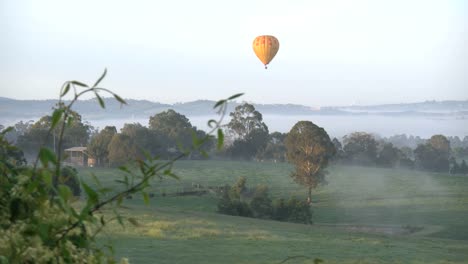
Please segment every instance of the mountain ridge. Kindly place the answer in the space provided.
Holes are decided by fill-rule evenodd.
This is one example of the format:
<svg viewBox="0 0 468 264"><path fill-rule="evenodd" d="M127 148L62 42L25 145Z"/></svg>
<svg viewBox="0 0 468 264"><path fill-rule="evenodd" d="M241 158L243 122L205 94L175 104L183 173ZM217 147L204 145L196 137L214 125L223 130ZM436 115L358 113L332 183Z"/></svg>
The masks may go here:
<svg viewBox="0 0 468 264"><path fill-rule="evenodd" d="M252 103L258 111L263 114L276 115L365 115L374 114L378 115L439 116L455 115L456 116L468 117L468 100L444 100L440 101L428 101L412 103L346 106L336 106L314 107L297 104L262 104ZM148 117L168 109L172 109L185 115L192 116L210 115L215 114L213 107L216 101L201 99L188 102L182 102L171 104L156 102L147 100L131 99L125 99L129 105L122 105L114 99L107 96L104 100L107 109L102 109L95 99L80 100L75 104L74 109L86 118L96 119L107 118ZM54 99L30 100L21 100L4 97L0 97L0 116L11 119L32 118L36 118L50 113L52 108L59 100ZM232 110L242 102L231 102L228 107L228 112L234 111Z"/></svg>

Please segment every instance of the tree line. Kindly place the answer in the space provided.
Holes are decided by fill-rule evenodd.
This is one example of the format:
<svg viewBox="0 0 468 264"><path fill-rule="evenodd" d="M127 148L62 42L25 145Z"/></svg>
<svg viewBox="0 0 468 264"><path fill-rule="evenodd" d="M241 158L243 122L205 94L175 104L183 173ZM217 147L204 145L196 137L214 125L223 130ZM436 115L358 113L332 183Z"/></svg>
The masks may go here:
<svg viewBox="0 0 468 264"><path fill-rule="evenodd" d="M168 110L149 117L148 127L138 123L127 124L118 132L115 126L108 126L98 131L84 121L78 113L74 113L70 128L65 132L62 145L64 149L75 146L87 146L87 154L95 160L97 166L119 166L136 157L142 157L146 153L168 159L179 154L192 144L193 138L205 136L205 132L192 125L187 117L173 110ZM449 172L453 174L468 174L468 168L465 159L468 155L468 136L463 138L434 135L430 139L401 135L384 138L365 132L354 132L340 139L336 138L332 140L336 153L333 159L334 163L393 168L404 168L438 172ZM190 159L202 159L209 154L211 158L226 159L268 161L281 162L286 161L287 152L286 140L288 133L274 132L270 133L268 127L263 121L263 116L253 105L245 103L236 107L230 114L231 119L223 128L225 132L225 148L218 152L215 147L215 139L204 145L201 152L186 157ZM55 131L51 137L46 137L51 121L51 116L44 116L36 122L18 122L6 137L24 151L27 157L35 157L41 143L52 149L56 150Z"/></svg>

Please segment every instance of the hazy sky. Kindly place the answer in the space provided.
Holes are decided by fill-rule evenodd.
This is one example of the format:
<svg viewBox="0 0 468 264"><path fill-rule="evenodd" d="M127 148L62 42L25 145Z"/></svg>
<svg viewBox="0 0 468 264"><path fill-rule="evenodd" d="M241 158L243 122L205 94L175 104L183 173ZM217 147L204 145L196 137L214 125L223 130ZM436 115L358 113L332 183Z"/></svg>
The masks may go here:
<svg viewBox="0 0 468 264"><path fill-rule="evenodd" d="M381 1L375 0L267 1L245 0L227 1L215 0L93 1L89 0L71 1L62 0L20 1L0 0L0 96L22 99L36 99L57 98L59 89L64 80L75 79L92 83L106 66L109 72L104 85L126 98L145 99L170 103L204 99L220 99L239 92L245 92L244 100L260 103L296 103L313 106L410 102L427 100L468 99L468 0L397 0ZM280 40L280 50L267 71L251 50L254 37L263 34L275 35Z"/></svg>

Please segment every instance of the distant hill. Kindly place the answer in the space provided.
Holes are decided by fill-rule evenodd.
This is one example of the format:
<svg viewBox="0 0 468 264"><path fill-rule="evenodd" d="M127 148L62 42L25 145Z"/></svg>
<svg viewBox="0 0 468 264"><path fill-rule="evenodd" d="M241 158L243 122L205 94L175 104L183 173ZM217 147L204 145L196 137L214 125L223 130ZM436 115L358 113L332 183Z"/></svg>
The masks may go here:
<svg viewBox="0 0 468 264"><path fill-rule="evenodd" d="M401 104L391 104L367 106L351 106L314 108L302 105L292 104L254 104L256 108L264 115L371 115L420 116L454 116L468 117L468 100L463 101L429 101L417 103ZM105 98L106 109L101 109L98 103L93 99L78 101L73 108L80 113L86 119L106 119L111 118L115 119L126 118L146 118L160 112L171 109L188 116L192 116L211 115L215 113L213 109L215 101L205 100L199 100L185 103L167 104L145 100L141 100L127 99L128 105L121 106L117 101L112 98ZM50 113L52 108L57 102L57 100L19 100L2 97L0 97L0 123L5 122L2 120L24 120L36 118ZM239 103L230 103L228 111L232 111Z"/></svg>
<svg viewBox="0 0 468 264"><path fill-rule="evenodd" d="M366 106L355 106L331 107L335 109L337 108L345 111L349 111L380 112L427 112L431 113L450 112L464 112L468 111L468 100L461 101L451 100L444 101L428 101L416 103L396 104L389 104Z"/></svg>

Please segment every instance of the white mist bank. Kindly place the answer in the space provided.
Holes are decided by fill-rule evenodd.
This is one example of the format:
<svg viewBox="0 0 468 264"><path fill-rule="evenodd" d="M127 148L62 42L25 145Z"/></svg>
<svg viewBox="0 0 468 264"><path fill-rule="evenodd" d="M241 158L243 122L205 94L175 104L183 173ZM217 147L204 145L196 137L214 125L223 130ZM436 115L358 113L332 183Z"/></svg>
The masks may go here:
<svg viewBox="0 0 468 264"><path fill-rule="evenodd" d="M428 138L436 134L442 134L448 136L458 136L462 138L468 135L468 118L444 117L430 117L422 116L418 117L412 116L394 116L372 115L263 115L264 121L267 125L270 131L288 132L296 122L305 120L310 121L322 127L333 137L341 137L347 134L358 131L363 131L380 135L386 137L400 134L404 134ZM130 118L108 119L90 119L83 115L83 120L89 123L96 128L102 129L106 126L115 126L119 131L125 123L139 123L147 127L149 118ZM208 131L207 121L211 119L216 119L219 117L214 115L210 116L187 116L192 124L198 128ZM7 126L11 126L20 121L0 117L0 124ZM225 116L224 124L229 123L229 116ZM27 118L22 121L36 120L39 118Z"/></svg>
<svg viewBox="0 0 468 264"><path fill-rule="evenodd" d="M288 132L294 125L297 121L308 120L322 127L333 137L341 137L352 132L359 131L363 131L376 134L387 137L398 134L404 134L428 138L435 134L442 134L448 136L458 136L462 138L468 135L468 119L458 119L452 118L448 119L421 117L399 117L376 115L344 116L330 115L309 115L301 116L279 115L264 115L264 121L267 125L270 131ZM149 118L130 118L128 119L86 120L96 127L103 128L107 125L111 125L116 126L119 130L126 123L140 123L145 126L148 126ZM216 116L188 116L192 124L200 129L208 130L207 121L210 119L216 119ZM226 117L224 124L229 123L229 117Z"/></svg>

